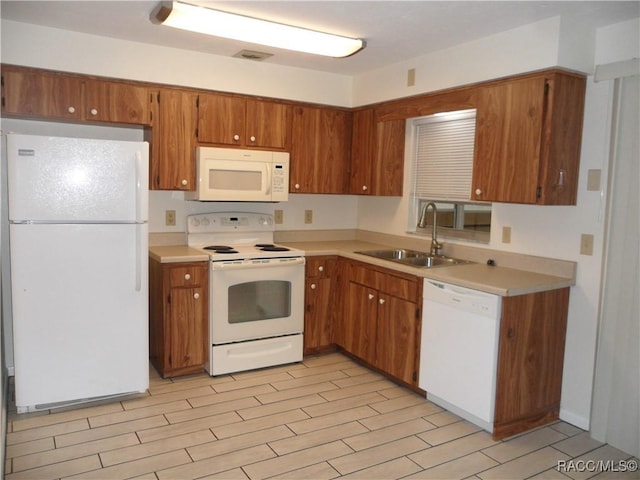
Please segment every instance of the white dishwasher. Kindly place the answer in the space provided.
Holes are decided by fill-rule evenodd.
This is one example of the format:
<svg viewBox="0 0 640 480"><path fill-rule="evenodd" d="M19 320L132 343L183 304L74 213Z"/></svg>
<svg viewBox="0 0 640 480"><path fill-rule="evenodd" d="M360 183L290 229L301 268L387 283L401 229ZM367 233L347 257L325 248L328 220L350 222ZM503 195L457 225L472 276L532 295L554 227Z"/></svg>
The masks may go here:
<svg viewBox="0 0 640 480"><path fill-rule="evenodd" d="M499 322L501 311L501 300L499 296L435 281L425 279L419 378L419 387L427 392L427 399L491 432L493 428L495 389L498 347Z"/></svg>

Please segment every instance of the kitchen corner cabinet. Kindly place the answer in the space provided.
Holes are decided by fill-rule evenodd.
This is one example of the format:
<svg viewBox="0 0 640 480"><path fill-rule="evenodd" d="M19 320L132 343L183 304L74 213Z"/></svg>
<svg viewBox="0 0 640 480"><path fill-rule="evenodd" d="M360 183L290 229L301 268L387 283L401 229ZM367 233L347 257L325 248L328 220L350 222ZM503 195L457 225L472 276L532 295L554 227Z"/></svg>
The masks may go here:
<svg viewBox="0 0 640 480"><path fill-rule="evenodd" d="M200 94L198 101L198 127L197 134L198 142L215 144L225 146L234 146L264 148L283 150L288 147L290 131L290 115L291 107L284 103L236 96L215 94Z"/></svg>
<svg viewBox="0 0 640 480"><path fill-rule="evenodd" d="M584 76L560 71L548 71L479 86L478 93L476 143L471 196L472 200L550 205L575 205L576 201L586 80Z"/></svg>
<svg viewBox="0 0 640 480"><path fill-rule="evenodd" d="M169 88L162 88L155 92L155 101L153 105L155 121L152 129L148 129L145 133L145 138L150 142L150 188L156 190L195 190L196 185L195 156L195 134L197 122L196 104L198 96L194 91Z"/></svg>
<svg viewBox="0 0 640 480"><path fill-rule="evenodd" d="M292 138L290 162L290 193L343 194L347 191L351 144L351 129L352 123L350 111L327 107L295 106L293 110Z"/></svg>
<svg viewBox="0 0 640 480"><path fill-rule="evenodd" d="M502 302L502 311L499 335L499 343L493 437L498 440L558 419L560 406L565 343L569 300L569 288L555 290L511 297L503 297Z"/></svg>
<svg viewBox="0 0 640 480"><path fill-rule="evenodd" d="M353 194L387 196L401 196L403 191L403 181L405 130L406 121L402 119L385 121L376 121L376 112L372 107L353 111L353 123L351 153L351 167L349 183L349 192Z"/></svg>
<svg viewBox="0 0 640 480"><path fill-rule="evenodd" d="M348 260L345 265L345 275L343 281L343 313L341 321L337 323L336 342L348 352L404 383L413 386L417 385L419 357L419 343L421 323L422 291L422 279L415 276L355 261Z"/></svg>
<svg viewBox="0 0 640 480"><path fill-rule="evenodd" d="M149 262L149 310L149 337L150 361L163 378L203 371L208 358L208 262L178 263L163 264L150 257Z"/></svg>
<svg viewBox="0 0 640 480"><path fill-rule="evenodd" d="M333 288L337 265L337 256L313 256L306 257L305 306L304 331L304 354L311 354L332 349L332 326L336 308L335 293Z"/></svg>
<svg viewBox="0 0 640 480"><path fill-rule="evenodd" d="M151 97L147 87L130 83L23 67L2 65L2 115L73 121L149 125L153 122L150 111Z"/></svg>

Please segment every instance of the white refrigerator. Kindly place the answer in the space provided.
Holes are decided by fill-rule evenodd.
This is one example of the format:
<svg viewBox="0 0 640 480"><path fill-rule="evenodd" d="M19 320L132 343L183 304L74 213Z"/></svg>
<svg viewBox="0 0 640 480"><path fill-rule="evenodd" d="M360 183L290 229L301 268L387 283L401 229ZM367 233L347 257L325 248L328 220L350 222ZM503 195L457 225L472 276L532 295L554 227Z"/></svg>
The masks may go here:
<svg viewBox="0 0 640 480"><path fill-rule="evenodd" d="M7 134L9 226L16 406L20 413L146 390L149 382L148 350L148 143L133 142Z"/></svg>

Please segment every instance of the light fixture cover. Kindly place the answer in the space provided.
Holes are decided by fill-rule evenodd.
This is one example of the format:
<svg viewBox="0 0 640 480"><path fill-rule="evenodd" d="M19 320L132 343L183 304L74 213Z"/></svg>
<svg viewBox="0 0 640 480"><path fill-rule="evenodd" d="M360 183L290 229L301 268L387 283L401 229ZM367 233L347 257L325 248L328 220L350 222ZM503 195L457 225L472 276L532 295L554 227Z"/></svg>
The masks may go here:
<svg viewBox="0 0 640 480"><path fill-rule="evenodd" d="M205 34L257 44L314 54L339 58L350 56L363 49L367 43L363 40L351 38L268 21L246 16L234 14L176 1L161 3L151 16L152 21L164 25Z"/></svg>

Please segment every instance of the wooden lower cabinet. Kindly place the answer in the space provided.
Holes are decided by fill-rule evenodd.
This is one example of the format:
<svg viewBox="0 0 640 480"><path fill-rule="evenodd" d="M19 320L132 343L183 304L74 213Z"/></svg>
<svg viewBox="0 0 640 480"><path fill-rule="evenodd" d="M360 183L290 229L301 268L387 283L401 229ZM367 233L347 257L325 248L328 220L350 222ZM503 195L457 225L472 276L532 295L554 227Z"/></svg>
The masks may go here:
<svg viewBox="0 0 640 480"><path fill-rule="evenodd" d="M313 256L306 258L305 301L304 340L304 354L310 354L333 349L332 338L332 325L337 304L334 295L334 277L336 273L337 256Z"/></svg>
<svg viewBox="0 0 640 480"><path fill-rule="evenodd" d="M149 310L150 361L163 378L203 371L208 358L208 262L172 263L161 263L150 257L149 262Z"/></svg>
<svg viewBox="0 0 640 480"><path fill-rule="evenodd" d="M560 405L566 331L569 300L569 288L555 290L511 297L502 297L502 313L500 325L494 424L493 435L497 440L550 422L558 418Z"/></svg>
<svg viewBox="0 0 640 480"><path fill-rule="evenodd" d="M337 344L347 351L376 368L411 386L417 386L419 355L419 343L421 323L422 291L422 278L407 274L355 261L345 261L344 266L342 315L336 325L338 330L334 338Z"/></svg>

